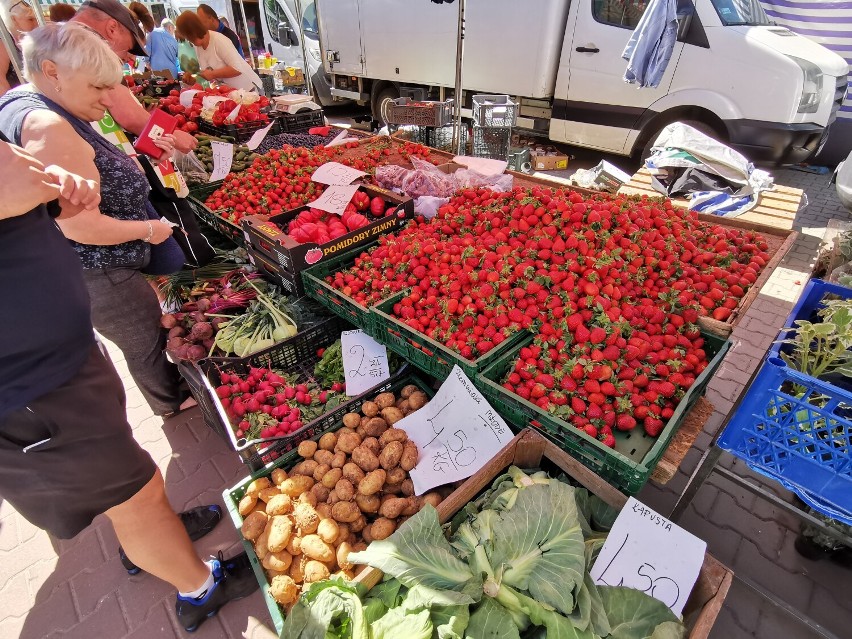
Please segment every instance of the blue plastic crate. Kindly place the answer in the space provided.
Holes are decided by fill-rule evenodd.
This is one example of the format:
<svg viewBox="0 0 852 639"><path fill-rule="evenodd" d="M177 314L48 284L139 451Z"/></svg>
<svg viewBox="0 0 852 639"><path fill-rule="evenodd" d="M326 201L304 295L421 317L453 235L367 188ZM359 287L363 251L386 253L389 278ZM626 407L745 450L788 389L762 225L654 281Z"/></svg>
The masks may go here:
<svg viewBox="0 0 852 639"><path fill-rule="evenodd" d="M785 321L784 327L780 332L776 342L774 342L767 357L778 357L781 351L790 352L791 346L781 344L780 340L793 336L795 332L794 321L799 320L815 321L817 311L824 307L822 301L826 294L833 294L845 299L852 297L852 289L818 279L813 279L808 282L797 303Z"/></svg>
<svg viewBox="0 0 852 639"><path fill-rule="evenodd" d="M717 443L721 447L747 462L750 468L782 484L819 512L852 526L852 394L834 385L800 373L790 368L779 357L771 357L764 363Z"/></svg>

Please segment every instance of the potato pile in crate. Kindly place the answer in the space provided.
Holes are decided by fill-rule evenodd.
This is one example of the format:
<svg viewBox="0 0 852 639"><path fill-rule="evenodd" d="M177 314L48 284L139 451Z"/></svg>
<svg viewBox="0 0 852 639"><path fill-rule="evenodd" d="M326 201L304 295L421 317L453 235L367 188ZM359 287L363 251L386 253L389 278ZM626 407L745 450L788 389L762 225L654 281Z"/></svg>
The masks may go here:
<svg viewBox="0 0 852 639"><path fill-rule="evenodd" d="M402 388L398 396L391 392L382 393L362 405L360 413L349 413L344 416L342 429L324 434L318 441L308 440L300 443L298 453L303 459L288 471L275 468L270 475L253 480L239 504L239 512L244 518L241 530L244 537L252 542L270 581L270 594L286 609L296 602L302 585L325 579L336 572L351 581L362 568L348 562L348 553L364 549L373 539L385 539L426 503L436 506L442 501L442 493L433 492L417 497L408 472L417 464L418 450L404 430L393 427L396 422L426 405L429 397L412 383Z"/></svg>

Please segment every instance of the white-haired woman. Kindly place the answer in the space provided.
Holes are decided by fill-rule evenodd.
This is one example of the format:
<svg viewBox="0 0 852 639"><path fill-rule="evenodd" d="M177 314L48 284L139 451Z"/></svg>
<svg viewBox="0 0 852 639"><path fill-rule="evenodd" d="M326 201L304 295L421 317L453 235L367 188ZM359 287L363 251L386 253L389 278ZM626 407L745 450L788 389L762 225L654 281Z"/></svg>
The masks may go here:
<svg viewBox="0 0 852 639"><path fill-rule="evenodd" d="M57 391L27 401L27 406L0 404L9 411L0 412L0 490L29 520L63 538L71 538L88 526L97 514L107 514L127 555L137 566L171 583L178 591L176 609L179 620L190 632L230 600L246 596L258 587L246 555L202 563L192 546L187 519L182 523L168 504L162 476L152 458L135 443L124 411L123 390L115 372L94 355L91 366ZM160 316L156 296L137 270L147 257L150 243L166 241L172 233L167 225L149 219L146 210L148 187L144 175L129 158L96 133L89 123L101 119L123 74L117 57L100 37L80 25L52 23L33 30L23 41L25 73L32 84L12 90L0 99L0 135L23 147L45 165L72 166L83 179L100 183L101 199L98 209L78 205L70 212L62 202L58 223L83 263L82 297L87 289L92 303L92 324L109 338L128 343L127 331L151 334L152 308ZM83 323L78 341L87 349L85 323L88 307L78 294L76 319L62 316L63 308L55 320ZM192 527L203 536L218 521L220 509L205 508L217 515ZM70 285L81 276L77 265L65 275Z"/></svg>
<svg viewBox="0 0 852 639"><path fill-rule="evenodd" d="M92 317L95 328L121 349L137 386L156 415L167 416L193 403L181 386L177 370L164 356L165 337L159 325L161 312L156 295L141 272L151 261L151 245L174 241L170 225L161 222L148 201L150 186L140 166L94 130L90 123L101 119L111 103L112 92L122 79L121 62L99 35L76 23L49 24L30 33L22 43L26 73L31 83L8 92L0 101L0 130L17 145L38 147L42 163L74 167L83 177L99 181L103 198L99 208L59 222L60 228L72 242L82 262L92 303ZM172 136L164 136L155 143L168 154L173 148Z"/></svg>
<svg viewBox="0 0 852 639"><path fill-rule="evenodd" d="M38 26L38 22L33 7L25 0L0 0L0 15L16 45L24 35ZM21 81L16 74L9 58L9 54L5 47L0 43L0 92L0 96L12 88L19 85Z"/></svg>

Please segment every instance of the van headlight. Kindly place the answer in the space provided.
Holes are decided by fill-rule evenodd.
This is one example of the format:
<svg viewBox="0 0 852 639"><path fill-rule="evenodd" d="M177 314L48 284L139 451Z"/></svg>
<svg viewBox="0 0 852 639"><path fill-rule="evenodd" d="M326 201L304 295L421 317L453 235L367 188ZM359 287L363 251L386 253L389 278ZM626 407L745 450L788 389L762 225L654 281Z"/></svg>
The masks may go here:
<svg viewBox="0 0 852 639"><path fill-rule="evenodd" d="M787 56L799 66L803 74L803 87L799 105L797 111L800 113L814 113L818 111L822 91L823 77L822 70L816 65L809 61L791 56Z"/></svg>

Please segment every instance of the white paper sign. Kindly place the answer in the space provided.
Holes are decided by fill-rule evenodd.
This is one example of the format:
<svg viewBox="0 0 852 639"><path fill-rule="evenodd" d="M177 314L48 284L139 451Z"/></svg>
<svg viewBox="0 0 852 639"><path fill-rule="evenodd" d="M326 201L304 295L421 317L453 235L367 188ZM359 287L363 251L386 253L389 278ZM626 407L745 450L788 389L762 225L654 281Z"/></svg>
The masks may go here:
<svg viewBox="0 0 852 639"><path fill-rule="evenodd" d="M449 376L433 398L426 406L396 423L395 427L405 430L418 447L419 456L417 465L410 472L416 495L421 495L434 487L469 477L486 464L513 436L507 425L458 366L454 366Z"/></svg>
<svg viewBox="0 0 852 639"><path fill-rule="evenodd" d="M347 395L356 396L366 391L390 377L387 349L361 330L342 331L341 336L342 355Z"/></svg>
<svg viewBox="0 0 852 639"><path fill-rule="evenodd" d="M186 90L181 92L179 97L179 101L182 106L188 108L192 105L193 99L195 95L202 91L196 90Z"/></svg>
<svg viewBox="0 0 852 639"><path fill-rule="evenodd" d="M218 103L226 100L229 98L222 96L205 96L202 100L202 109L211 109L215 107Z"/></svg>
<svg viewBox="0 0 852 639"><path fill-rule="evenodd" d="M666 519L631 496L618 516L589 574L598 585L625 586L640 590L666 604L679 617L699 574L703 562L707 544L703 541Z"/></svg>
<svg viewBox="0 0 852 639"><path fill-rule="evenodd" d="M335 214L341 215L358 189L358 185L333 185L326 188L320 197L316 200L310 203L309 206Z"/></svg>
<svg viewBox="0 0 852 639"><path fill-rule="evenodd" d="M215 141L211 141L211 145L214 167L209 180L211 182L223 179L229 174L233 160L234 150L234 145L230 143Z"/></svg>
<svg viewBox="0 0 852 639"><path fill-rule="evenodd" d="M508 166L508 162L500 160L467 156L454 156L453 162L466 166L470 169L486 176L497 175L502 174Z"/></svg>
<svg viewBox="0 0 852 639"><path fill-rule="evenodd" d="M238 104L229 114L225 119L225 122L230 123L234 122L238 116L241 106L242 105Z"/></svg>
<svg viewBox="0 0 852 639"><path fill-rule="evenodd" d="M348 134L346 130L342 130L333 140L324 146L331 147L340 145L345 143L349 141L348 138Z"/></svg>
<svg viewBox="0 0 852 639"><path fill-rule="evenodd" d="M330 185L349 185L355 180L365 175L365 172L336 162L327 162L316 169L311 178L315 182Z"/></svg>
<svg viewBox="0 0 852 639"><path fill-rule="evenodd" d="M274 120L269 123L269 125L255 132L249 140L245 143L248 148L253 151L259 146L275 123Z"/></svg>

